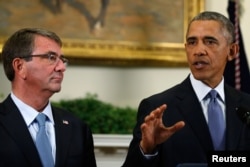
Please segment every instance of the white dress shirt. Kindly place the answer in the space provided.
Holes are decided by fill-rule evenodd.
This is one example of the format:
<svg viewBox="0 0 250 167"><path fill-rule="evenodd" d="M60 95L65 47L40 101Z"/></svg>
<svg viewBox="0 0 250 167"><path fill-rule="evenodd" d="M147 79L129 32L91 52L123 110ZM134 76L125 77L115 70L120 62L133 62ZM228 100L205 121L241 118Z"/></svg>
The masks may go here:
<svg viewBox="0 0 250 167"><path fill-rule="evenodd" d="M33 140L35 144L36 139L36 135L39 129L38 124L36 121L34 121L39 112L35 110L35 109L28 105L23 102L14 95L12 91L11 93L11 97L19 110L24 120L33 139ZM49 102L48 104L42 112L43 113L48 117L49 121L46 121L46 132L49 138L51 145L52 149L52 153L54 161L55 164L56 147L55 138L54 120L52 114L51 104Z"/></svg>
<svg viewBox="0 0 250 167"><path fill-rule="evenodd" d="M206 95L210 92L211 88L207 86L207 85L200 81L195 79L193 75L191 74L190 73L190 78L192 86L200 103L202 107L203 112L206 120L208 123L208 111L207 107L210 100L209 98L205 99L204 99ZM214 88L218 93L220 97L221 98L217 98L220 106L221 106L223 113L224 121L225 119L225 102L224 85L224 77L222 80L216 88Z"/></svg>

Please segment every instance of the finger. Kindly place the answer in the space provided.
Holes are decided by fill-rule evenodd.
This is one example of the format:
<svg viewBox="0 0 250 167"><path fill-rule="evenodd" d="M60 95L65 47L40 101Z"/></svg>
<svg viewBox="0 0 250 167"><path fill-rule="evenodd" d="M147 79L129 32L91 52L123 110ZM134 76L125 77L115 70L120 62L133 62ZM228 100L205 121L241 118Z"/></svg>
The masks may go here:
<svg viewBox="0 0 250 167"><path fill-rule="evenodd" d="M143 134L144 130L145 132L146 125L144 122L143 124L141 124L140 128Z"/></svg>
<svg viewBox="0 0 250 167"><path fill-rule="evenodd" d="M168 105L164 104L160 106L153 111L154 114L156 118L162 118L163 112L166 110L167 106Z"/></svg>
<svg viewBox="0 0 250 167"><path fill-rule="evenodd" d="M162 110L165 111L167 107L167 106L168 105L164 104L159 107L161 111Z"/></svg>
<svg viewBox="0 0 250 167"><path fill-rule="evenodd" d="M180 121L176 123L172 126L167 128L169 129L168 130L172 133L174 133L181 129L185 126L185 122L184 121Z"/></svg>
<svg viewBox="0 0 250 167"><path fill-rule="evenodd" d="M151 123L157 119L162 119L163 113L166 109L168 107L166 106L168 105L164 104L160 106L154 110L148 115L144 118L144 122L148 124Z"/></svg>
<svg viewBox="0 0 250 167"><path fill-rule="evenodd" d="M146 122L153 121L155 118L155 114L153 113L151 113L145 117L144 122Z"/></svg>

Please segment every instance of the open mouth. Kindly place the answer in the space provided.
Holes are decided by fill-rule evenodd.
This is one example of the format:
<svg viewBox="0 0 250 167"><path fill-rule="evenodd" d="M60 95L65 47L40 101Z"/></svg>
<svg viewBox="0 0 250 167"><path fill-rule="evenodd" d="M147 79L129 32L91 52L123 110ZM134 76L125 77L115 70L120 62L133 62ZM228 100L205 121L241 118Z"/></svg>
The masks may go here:
<svg viewBox="0 0 250 167"><path fill-rule="evenodd" d="M208 63L204 61L197 61L193 63L193 67L194 66L199 69L205 67L207 64L208 66Z"/></svg>

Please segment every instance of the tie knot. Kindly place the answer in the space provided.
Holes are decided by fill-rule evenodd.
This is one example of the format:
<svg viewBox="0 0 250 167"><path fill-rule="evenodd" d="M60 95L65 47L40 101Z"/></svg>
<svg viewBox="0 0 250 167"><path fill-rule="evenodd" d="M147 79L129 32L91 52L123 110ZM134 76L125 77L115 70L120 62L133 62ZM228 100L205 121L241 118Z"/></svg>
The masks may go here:
<svg viewBox="0 0 250 167"><path fill-rule="evenodd" d="M45 126L46 119L46 115L42 113L39 113L37 117L36 118L36 119L38 123L39 127Z"/></svg>
<svg viewBox="0 0 250 167"><path fill-rule="evenodd" d="M217 98L217 94L218 94L216 90L212 89L209 93L211 99L216 99Z"/></svg>

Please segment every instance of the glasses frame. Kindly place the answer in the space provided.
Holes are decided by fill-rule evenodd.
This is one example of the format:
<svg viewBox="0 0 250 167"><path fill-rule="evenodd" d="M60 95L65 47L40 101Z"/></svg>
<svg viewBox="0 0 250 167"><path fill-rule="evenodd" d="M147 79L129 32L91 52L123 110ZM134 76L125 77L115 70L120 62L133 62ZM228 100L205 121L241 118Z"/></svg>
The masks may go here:
<svg viewBox="0 0 250 167"><path fill-rule="evenodd" d="M19 56L19 58L24 58L22 59L36 57L47 58L51 64L57 64L60 60L66 65L68 65L69 60L68 59L64 57L64 55L59 56L54 52L47 52L49 53L39 54L33 55Z"/></svg>

